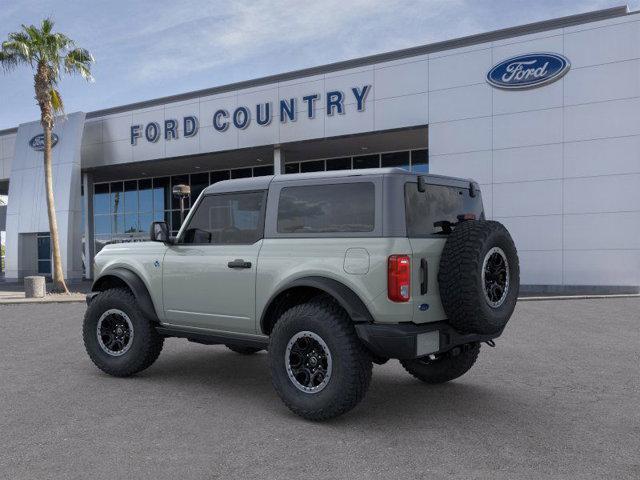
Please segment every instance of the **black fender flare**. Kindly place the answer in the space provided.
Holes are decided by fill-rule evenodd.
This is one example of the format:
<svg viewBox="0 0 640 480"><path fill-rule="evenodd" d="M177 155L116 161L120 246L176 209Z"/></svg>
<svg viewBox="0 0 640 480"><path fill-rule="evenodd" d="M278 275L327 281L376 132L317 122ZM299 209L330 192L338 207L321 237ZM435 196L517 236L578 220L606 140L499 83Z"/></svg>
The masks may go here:
<svg viewBox="0 0 640 480"><path fill-rule="evenodd" d="M143 280L134 272L128 269L122 267L118 267L107 271L94 282L91 289L92 292L99 292L105 290L104 285L108 283L109 277L115 277L125 283L132 292L141 310L146 317L152 321L159 322L159 319L149 292Z"/></svg>
<svg viewBox="0 0 640 480"><path fill-rule="evenodd" d="M325 277L317 276L309 276L296 279L288 283L282 287L270 297L262 312L260 320L260 327L262 332L264 332L266 316L269 311L271 306L276 298L285 291L298 287L310 287L320 290L333 297L348 314L354 323L372 323L374 319L363 301L351 288L336 280Z"/></svg>

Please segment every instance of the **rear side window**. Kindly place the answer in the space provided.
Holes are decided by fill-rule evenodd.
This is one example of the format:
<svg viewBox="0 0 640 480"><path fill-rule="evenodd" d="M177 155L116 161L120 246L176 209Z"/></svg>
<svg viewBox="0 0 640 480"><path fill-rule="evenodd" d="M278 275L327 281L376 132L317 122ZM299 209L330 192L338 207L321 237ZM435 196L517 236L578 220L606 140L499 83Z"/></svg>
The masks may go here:
<svg viewBox="0 0 640 480"><path fill-rule="evenodd" d="M286 187L281 190L278 206L277 227L278 233L326 233L349 232L370 232L374 230L375 205L375 184L367 182L327 185L318 185Z"/></svg>
<svg viewBox="0 0 640 480"><path fill-rule="evenodd" d="M478 220L484 218L483 207L480 192L474 197L470 197L468 189L448 186L426 184L425 192L418 192L417 183L406 183L405 188L405 202L407 233L408 237L422 237L436 234L441 236L447 230L435 225L439 222L449 222L453 225L458 222L458 215L465 214L474 214Z"/></svg>

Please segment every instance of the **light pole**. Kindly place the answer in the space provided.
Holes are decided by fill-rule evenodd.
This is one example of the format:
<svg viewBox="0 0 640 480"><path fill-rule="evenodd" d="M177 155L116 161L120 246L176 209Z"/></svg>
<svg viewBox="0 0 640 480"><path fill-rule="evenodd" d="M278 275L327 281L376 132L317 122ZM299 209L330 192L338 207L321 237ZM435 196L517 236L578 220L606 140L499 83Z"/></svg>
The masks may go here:
<svg viewBox="0 0 640 480"><path fill-rule="evenodd" d="M181 217L180 226L184 221L184 203L185 199L189 196L191 192L190 190L190 186L182 184L178 184L180 185L175 185L172 189L172 193L174 197L178 198L180 201L180 211Z"/></svg>

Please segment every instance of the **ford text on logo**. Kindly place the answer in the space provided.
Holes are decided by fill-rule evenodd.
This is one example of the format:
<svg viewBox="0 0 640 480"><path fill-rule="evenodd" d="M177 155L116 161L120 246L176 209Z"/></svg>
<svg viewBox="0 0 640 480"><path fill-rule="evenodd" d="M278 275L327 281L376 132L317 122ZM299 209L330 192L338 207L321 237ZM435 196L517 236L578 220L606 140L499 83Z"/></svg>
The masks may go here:
<svg viewBox="0 0 640 480"><path fill-rule="evenodd" d="M354 103L358 112L364 111L366 98L371 89L371 85L364 85L360 87L353 87L347 92L337 90L326 92L323 99L319 93L308 94L299 98L294 97L281 99L274 106L272 102L265 102L250 106L240 105L232 111L222 108L215 111L211 117L207 119L208 125L212 126L214 130L221 133L225 132L232 126L237 129L244 130L253 122L259 126L266 126L270 124L273 118L278 118L279 123L295 122L299 115L304 115L311 119L315 118L317 110L324 110L328 116L345 114L348 102ZM139 138L144 137L148 142L155 143L163 137L165 141L177 139L181 136L187 138L197 135L199 128L199 119L193 115L183 116L181 123L176 119L164 119L163 129L159 122L150 122L145 125L138 124L130 126L130 139L131 145L136 145Z"/></svg>
<svg viewBox="0 0 640 480"><path fill-rule="evenodd" d="M39 134L31 138L29 144L34 150L39 151L44 151L45 147L45 143L44 134ZM51 146L52 148L57 144L59 139L56 134L52 133L51 136Z"/></svg>
<svg viewBox="0 0 640 480"><path fill-rule="evenodd" d="M522 55L505 60L496 65L488 72L487 77L488 83L497 88L506 89L522 89L533 88L550 83L562 77L570 69L570 63L568 59L560 54L550 53L531 53L533 54Z"/></svg>

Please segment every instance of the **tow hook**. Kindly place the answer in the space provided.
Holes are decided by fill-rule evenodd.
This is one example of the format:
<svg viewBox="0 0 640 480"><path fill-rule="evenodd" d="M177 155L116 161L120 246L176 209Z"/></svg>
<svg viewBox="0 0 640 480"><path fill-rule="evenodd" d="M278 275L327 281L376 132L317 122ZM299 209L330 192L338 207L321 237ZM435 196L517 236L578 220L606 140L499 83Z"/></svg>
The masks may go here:
<svg viewBox="0 0 640 480"><path fill-rule="evenodd" d="M495 348L496 345L494 341L492 340L486 340L488 341L483 342L487 345L492 348Z"/></svg>

